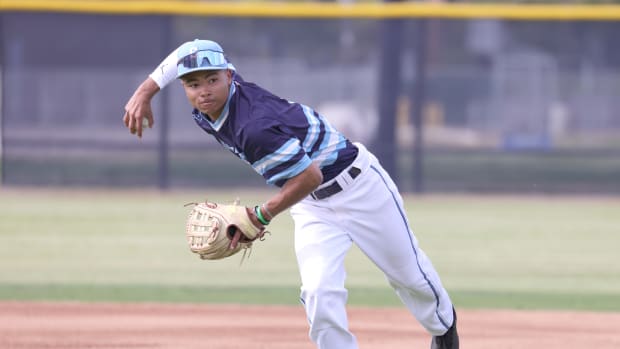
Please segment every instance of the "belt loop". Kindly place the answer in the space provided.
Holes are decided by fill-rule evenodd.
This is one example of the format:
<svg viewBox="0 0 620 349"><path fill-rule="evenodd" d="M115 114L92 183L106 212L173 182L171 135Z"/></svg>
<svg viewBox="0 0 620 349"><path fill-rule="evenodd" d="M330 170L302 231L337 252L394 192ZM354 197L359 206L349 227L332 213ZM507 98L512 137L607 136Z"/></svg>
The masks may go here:
<svg viewBox="0 0 620 349"><path fill-rule="evenodd" d="M354 179L361 173L361 169L358 169L360 168L352 166L348 171L348 172L352 179Z"/></svg>

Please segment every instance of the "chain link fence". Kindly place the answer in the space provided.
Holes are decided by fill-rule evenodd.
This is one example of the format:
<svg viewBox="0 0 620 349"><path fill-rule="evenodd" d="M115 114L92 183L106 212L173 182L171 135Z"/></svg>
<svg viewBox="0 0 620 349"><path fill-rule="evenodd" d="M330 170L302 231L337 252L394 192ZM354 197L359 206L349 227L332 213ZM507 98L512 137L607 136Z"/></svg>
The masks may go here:
<svg viewBox="0 0 620 349"><path fill-rule="evenodd" d="M157 186L161 188L237 186L262 186L264 181L194 125L182 88L175 83L154 98L155 127L138 140L129 134L122 123L123 106L135 88L160 61L180 43L200 37L220 42L244 79L253 81L288 99L313 106L353 140L366 143L378 154L395 158L394 166L388 166L404 191L415 190L415 179L422 179L423 191L620 193L620 69L619 22L613 21L405 18L293 18L285 17L152 15L43 12L5 12L0 14L2 85L2 182L4 186ZM393 113L379 107L386 95L394 104ZM382 64L387 60L398 66L389 75ZM398 23L398 32L386 31L386 23ZM422 128L416 128L414 110L419 110ZM424 87L423 99L416 99L416 89ZM394 127L381 131L386 122ZM416 153L415 145L424 147ZM424 36L419 33L423 22Z"/></svg>

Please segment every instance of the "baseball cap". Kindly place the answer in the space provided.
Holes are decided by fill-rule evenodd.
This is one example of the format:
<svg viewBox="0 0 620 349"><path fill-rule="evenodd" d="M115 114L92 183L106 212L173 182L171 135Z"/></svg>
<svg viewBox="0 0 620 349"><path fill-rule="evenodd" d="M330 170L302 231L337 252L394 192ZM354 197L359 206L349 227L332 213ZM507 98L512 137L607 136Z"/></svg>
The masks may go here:
<svg viewBox="0 0 620 349"><path fill-rule="evenodd" d="M177 78L195 71L208 70L219 70L226 69L235 70L234 66L228 61L224 54L222 47L215 41L195 39L196 40L186 42L179 47L177 51Z"/></svg>

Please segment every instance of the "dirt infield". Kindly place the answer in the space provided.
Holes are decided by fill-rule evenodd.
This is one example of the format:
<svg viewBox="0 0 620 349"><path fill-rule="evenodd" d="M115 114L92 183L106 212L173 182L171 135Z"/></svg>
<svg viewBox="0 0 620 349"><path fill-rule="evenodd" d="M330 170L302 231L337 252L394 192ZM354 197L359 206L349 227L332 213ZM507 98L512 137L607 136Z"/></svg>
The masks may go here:
<svg viewBox="0 0 620 349"><path fill-rule="evenodd" d="M279 306L202 305L115 304L52 303L0 302L0 349L61 348L170 348L178 349L201 348L226 349L248 348L283 349L313 349L307 337L307 326L302 308ZM620 313L611 313L463 310L459 312L459 319L462 348L483 349L535 348L556 349L590 348L605 349L620 348ZM403 308L351 308L349 312L350 324L363 349L429 348L429 336Z"/></svg>

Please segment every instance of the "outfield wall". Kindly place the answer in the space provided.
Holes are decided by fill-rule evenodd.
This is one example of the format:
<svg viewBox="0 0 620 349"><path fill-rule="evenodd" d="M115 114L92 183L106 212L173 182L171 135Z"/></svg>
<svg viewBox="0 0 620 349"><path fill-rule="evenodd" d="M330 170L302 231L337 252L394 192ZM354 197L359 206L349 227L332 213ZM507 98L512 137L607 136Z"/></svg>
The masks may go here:
<svg viewBox="0 0 620 349"><path fill-rule="evenodd" d="M620 86L620 47L615 43L620 31L620 7L613 5L535 5L372 3L343 5L334 3L247 3L144 1L0 1L2 85L2 185L66 185L187 187L237 185L262 185L262 180L194 126L183 92L177 85L167 89L155 99L156 126L139 141L128 135L122 124L123 107L130 94L160 60L183 41L201 37L219 40L243 77L256 82L289 99L312 105L354 140L364 141L380 156L405 191L423 188L428 191L484 191L620 193L620 102L616 96ZM415 127L418 119L425 127Z"/></svg>

